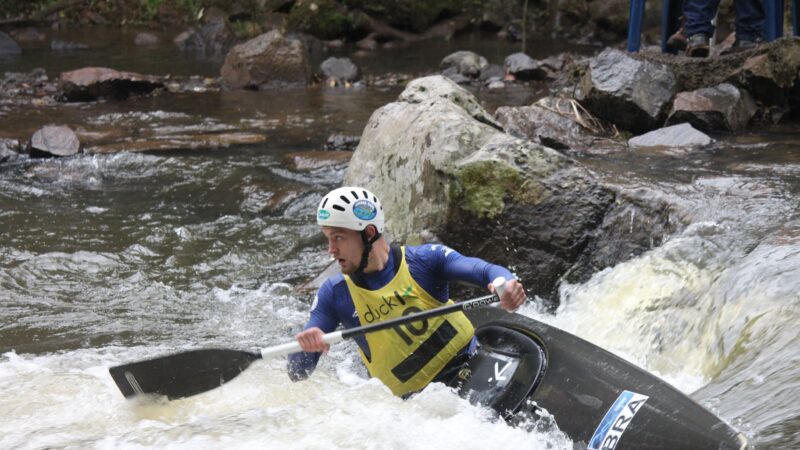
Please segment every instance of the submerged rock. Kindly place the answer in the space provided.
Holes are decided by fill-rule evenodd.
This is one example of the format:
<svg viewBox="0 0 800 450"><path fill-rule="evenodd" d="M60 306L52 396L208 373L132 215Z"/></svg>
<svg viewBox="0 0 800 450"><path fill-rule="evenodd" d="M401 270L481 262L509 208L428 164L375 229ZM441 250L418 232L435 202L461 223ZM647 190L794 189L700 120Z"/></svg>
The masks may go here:
<svg viewBox="0 0 800 450"><path fill-rule="evenodd" d="M62 51L85 50L89 48L88 45L76 42L60 40L61 39L53 39L50 44L51 50L58 51Z"/></svg>
<svg viewBox="0 0 800 450"><path fill-rule="evenodd" d="M134 40L134 44L140 46L146 46L155 45L160 43L160 39L155 34L144 32L140 32L135 36Z"/></svg>
<svg viewBox="0 0 800 450"><path fill-rule="evenodd" d="M91 154L116 153L125 151L130 152L149 152L195 150L211 150L238 145L251 145L266 141L266 136L261 134L245 132L233 132L231 133L208 133L189 135L167 135L146 139L117 142L106 144L101 144L86 148L85 152Z"/></svg>
<svg viewBox="0 0 800 450"><path fill-rule="evenodd" d="M290 170L306 172L328 167L343 166L349 161L353 154L352 152L344 151L308 151L306 152L291 152L284 155L283 159L286 165Z"/></svg>

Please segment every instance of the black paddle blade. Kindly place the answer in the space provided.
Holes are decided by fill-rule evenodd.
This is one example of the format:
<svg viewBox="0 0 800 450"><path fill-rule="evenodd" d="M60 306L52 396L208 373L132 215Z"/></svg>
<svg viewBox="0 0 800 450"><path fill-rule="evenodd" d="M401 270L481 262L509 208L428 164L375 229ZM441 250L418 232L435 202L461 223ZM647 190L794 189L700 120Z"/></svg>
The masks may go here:
<svg viewBox="0 0 800 450"><path fill-rule="evenodd" d="M155 394L167 396L171 400L190 396L213 389L232 379L249 367L252 362L262 357L259 353L220 349L199 349L113 367L108 370L124 397L130 397L140 394Z"/></svg>

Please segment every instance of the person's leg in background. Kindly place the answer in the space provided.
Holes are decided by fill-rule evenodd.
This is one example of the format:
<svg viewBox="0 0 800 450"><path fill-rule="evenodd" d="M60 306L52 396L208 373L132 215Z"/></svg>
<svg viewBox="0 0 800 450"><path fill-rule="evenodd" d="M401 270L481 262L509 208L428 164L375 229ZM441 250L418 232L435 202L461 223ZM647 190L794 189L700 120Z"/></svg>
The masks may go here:
<svg viewBox="0 0 800 450"><path fill-rule="evenodd" d="M734 46L740 49L746 49L754 47L760 42L764 40L765 13L763 5L761 0L735 0L734 5L736 18L735 19L736 42Z"/></svg>
<svg viewBox="0 0 800 450"><path fill-rule="evenodd" d="M686 51L687 56L694 57L706 57L709 53L709 44L711 36L714 34L714 26L712 23L719 5L719 0L686 0L684 7L684 12L686 32L688 36L688 41ZM756 2L759 0L751 0Z"/></svg>

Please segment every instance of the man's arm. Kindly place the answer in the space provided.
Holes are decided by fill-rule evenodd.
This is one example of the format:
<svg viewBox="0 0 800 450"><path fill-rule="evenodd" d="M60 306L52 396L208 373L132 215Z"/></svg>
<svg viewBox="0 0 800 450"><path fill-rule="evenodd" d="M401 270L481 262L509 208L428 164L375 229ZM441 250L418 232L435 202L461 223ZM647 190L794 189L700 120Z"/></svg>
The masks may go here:
<svg viewBox="0 0 800 450"><path fill-rule="evenodd" d="M288 373L291 381L299 381L308 378L315 369L322 351L327 351L329 346L322 341L322 335L335 330L339 323L333 311L332 305L333 299L333 291L330 283L326 282L320 289L312 305L311 316L304 328L296 337L301 346L307 351L288 354Z"/></svg>
<svg viewBox="0 0 800 450"><path fill-rule="evenodd" d="M450 281L458 280L485 286L493 293L495 292L492 281L500 276L507 280L500 301L500 306L508 311L514 312L527 300L527 296L522 285L507 268L494 264L489 263L479 258L465 256L450 248L440 245L432 245L431 249L440 265L439 269L442 277Z"/></svg>

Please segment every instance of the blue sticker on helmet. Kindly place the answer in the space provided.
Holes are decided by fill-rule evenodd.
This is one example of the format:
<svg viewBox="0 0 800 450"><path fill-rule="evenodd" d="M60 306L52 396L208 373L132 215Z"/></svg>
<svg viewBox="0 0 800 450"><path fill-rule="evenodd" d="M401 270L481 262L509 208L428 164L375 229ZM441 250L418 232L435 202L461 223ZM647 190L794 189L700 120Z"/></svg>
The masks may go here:
<svg viewBox="0 0 800 450"><path fill-rule="evenodd" d="M318 219L321 220L325 220L329 218L330 217L330 213L326 210L322 209L318 211Z"/></svg>
<svg viewBox="0 0 800 450"><path fill-rule="evenodd" d="M374 219L377 215L377 208L371 201L367 200L360 200L355 202L353 206L353 212L356 217L362 220L370 220Z"/></svg>

